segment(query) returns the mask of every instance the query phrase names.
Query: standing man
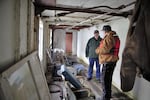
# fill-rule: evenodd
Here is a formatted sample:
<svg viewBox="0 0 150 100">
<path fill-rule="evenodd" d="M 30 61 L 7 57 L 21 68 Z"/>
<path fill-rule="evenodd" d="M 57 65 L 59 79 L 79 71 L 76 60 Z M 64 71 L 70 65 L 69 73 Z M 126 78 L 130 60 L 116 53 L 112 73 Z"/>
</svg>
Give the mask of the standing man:
<svg viewBox="0 0 150 100">
<path fill-rule="evenodd" d="M 105 25 L 104 27 L 103 25 L 103 30 L 105 35 L 103 39 L 100 43 L 100 46 L 96 49 L 96 53 L 99 54 L 99 63 L 103 64 L 102 65 L 102 71 L 101 78 L 103 91 L 103 95 L 102 100 L 110 100 L 111 96 L 111 92 L 112 78 L 113 72 L 117 62 L 119 58 L 118 56 L 120 45 L 120 41 L 117 35 L 116 36 L 116 32 L 112 31 L 111 32 L 111 27 L 109 25 Z"/>
<path fill-rule="evenodd" d="M 100 64 L 99 63 L 98 56 L 95 52 L 96 48 L 98 47 L 101 40 L 102 40 L 99 35 L 99 31 L 97 30 L 94 31 L 94 36 L 88 40 L 88 42 L 86 46 L 86 57 L 89 57 L 89 64 L 88 73 L 87 80 L 91 80 L 93 75 L 91 74 L 93 74 L 93 70 L 94 62 L 96 63 L 96 78 L 99 82 L 100 80 Z"/>
</svg>

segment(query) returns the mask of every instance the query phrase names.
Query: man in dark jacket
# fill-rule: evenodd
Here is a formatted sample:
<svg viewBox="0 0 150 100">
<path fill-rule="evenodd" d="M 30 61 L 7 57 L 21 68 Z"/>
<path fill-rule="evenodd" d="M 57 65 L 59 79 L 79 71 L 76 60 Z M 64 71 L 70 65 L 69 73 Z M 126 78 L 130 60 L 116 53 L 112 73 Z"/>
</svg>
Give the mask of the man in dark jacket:
<svg viewBox="0 0 150 100">
<path fill-rule="evenodd" d="M 95 52 L 96 48 L 98 47 L 101 40 L 102 40 L 99 35 L 99 31 L 97 30 L 94 31 L 94 36 L 88 40 L 88 42 L 86 46 L 86 57 L 89 57 L 89 64 L 88 73 L 87 80 L 91 80 L 92 78 L 93 71 L 94 61 L 96 64 L 96 78 L 99 82 L 100 80 L 100 66 L 98 58 L 98 56 Z"/>
</svg>

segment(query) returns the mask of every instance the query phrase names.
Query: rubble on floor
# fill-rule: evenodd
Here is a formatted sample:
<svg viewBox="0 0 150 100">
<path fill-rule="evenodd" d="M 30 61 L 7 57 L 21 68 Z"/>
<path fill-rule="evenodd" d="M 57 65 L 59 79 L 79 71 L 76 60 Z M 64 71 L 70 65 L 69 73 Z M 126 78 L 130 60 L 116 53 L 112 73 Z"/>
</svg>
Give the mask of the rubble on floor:
<svg viewBox="0 0 150 100">
<path fill-rule="evenodd" d="M 86 77 L 87 69 L 87 65 L 82 61 L 75 56 L 69 55 L 69 56 L 62 52 L 56 52 L 49 50 L 48 51 L 49 61 L 47 69 L 46 78 L 47 76 L 47 81 L 49 85 L 51 96 L 52 94 L 53 99 L 58 100 L 98 100 L 99 100 L 100 97 L 101 99 L 102 93 L 101 83 L 99 82 L 94 78 L 92 80 L 88 81 L 87 81 Z M 131 99 L 123 93 L 121 93 L 118 89 L 113 86 L 112 89 L 112 99 L 110 100 L 133 100 Z M 62 66 L 64 66 L 63 71 L 62 70 Z M 54 88 L 58 87 L 57 88 L 57 89 Z"/>
</svg>

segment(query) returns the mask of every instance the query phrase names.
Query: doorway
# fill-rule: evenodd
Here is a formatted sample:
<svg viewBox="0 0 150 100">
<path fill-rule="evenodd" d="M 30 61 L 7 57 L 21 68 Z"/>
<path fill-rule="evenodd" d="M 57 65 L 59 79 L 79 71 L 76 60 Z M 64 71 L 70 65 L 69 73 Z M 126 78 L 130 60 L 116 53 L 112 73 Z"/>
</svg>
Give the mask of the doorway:
<svg viewBox="0 0 150 100">
<path fill-rule="evenodd" d="M 68 54 L 72 54 L 72 32 L 66 32 L 66 40 L 65 38 L 66 42 L 66 53 Z"/>
</svg>

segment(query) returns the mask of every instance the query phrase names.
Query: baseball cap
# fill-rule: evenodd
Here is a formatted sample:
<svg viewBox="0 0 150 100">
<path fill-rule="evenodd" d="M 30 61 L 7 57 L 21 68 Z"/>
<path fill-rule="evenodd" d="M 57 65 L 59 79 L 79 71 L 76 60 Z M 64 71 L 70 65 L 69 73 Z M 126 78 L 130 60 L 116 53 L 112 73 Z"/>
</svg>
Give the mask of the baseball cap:
<svg viewBox="0 0 150 100">
<path fill-rule="evenodd" d="M 111 31 L 111 26 L 109 25 L 104 25 L 102 31 L 106 31 L 107 32 Z"/>
<path fill-rule="evenodd" d="M 94 33 L 99 33 L 99 31 L 97 30 L 95 30 Z"/>
</svg>

